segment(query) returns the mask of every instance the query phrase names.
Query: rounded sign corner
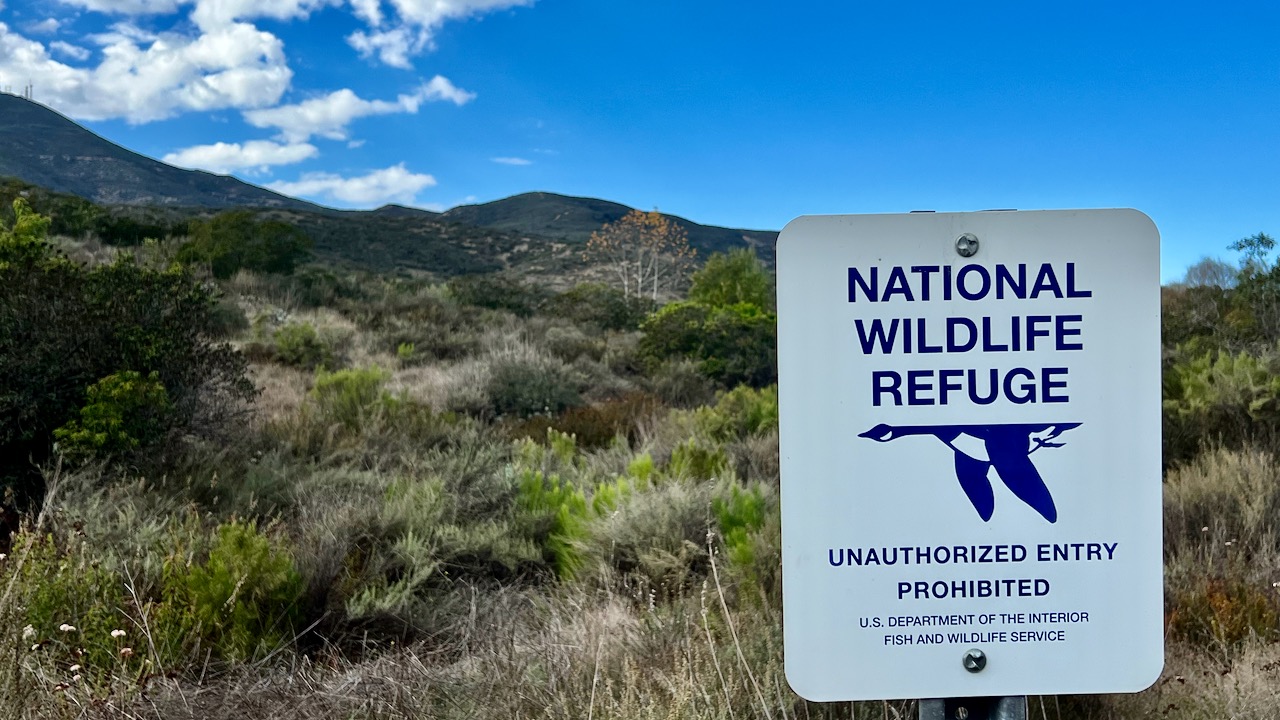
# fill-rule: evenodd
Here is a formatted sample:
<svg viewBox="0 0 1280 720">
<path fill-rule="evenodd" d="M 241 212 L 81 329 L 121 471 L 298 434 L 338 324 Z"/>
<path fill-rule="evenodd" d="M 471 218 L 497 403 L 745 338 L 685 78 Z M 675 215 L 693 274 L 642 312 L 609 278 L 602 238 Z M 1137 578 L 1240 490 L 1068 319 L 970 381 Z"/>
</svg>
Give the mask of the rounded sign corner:
<svg viewBox="0 0 1280 720">
<path fill-rule="evenodd" d="M 790 689 L 808 702 L 833 702 L 846 700 L 843 698 L 834 697 L 819 691 L 819 688 L 810 686 L 806 684 L 812 679 L 808 673 L 797 673 L 794 664 L 788 664 L 784 662 L 784 676 Z"/>
</svg>

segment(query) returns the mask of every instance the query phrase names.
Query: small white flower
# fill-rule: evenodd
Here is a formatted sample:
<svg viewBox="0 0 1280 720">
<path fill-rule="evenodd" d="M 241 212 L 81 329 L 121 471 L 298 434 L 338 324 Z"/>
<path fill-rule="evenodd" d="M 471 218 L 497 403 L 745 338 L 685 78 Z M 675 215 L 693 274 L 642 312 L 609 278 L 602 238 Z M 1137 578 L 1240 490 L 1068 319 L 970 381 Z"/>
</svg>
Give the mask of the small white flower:
<svg viewBox="0 0 1280 720">
<path fill-rule="evenodd" d="M 78 674 L 77 674 L 72 677 L 72 682 L 74 683 L 79 682 L 80 678 L 82 677 Z"/>
<path fill-rule="evenodd" d="M 62 632 L 72 632 L 76 631 L 76 627 L 72 625 L 64 623 L 59 626 L 59 630 Z"/>
<path fill-rule="evenodd" d="M 1209 527 L 1208 526 L 1204 526 L 1203 528 L 1202 526 L 1201 532 L 1204 533 L 1209 531 Z"/>
<path fill-rule="evenodd" d="M 26 625 L 23 629 L 22 633 L 22 637 L 24 641 L 32 639 L 36 635 L 36 631 L 32 625 Z"/>
<path fill-rule="evenodd" d="M 69 671 L 73 673 L 77 673 L 81 668 L 82 667 L 78 664 L 73 664 L 69 669 Z"/>
<path fill-rule="evenodd" d="M 40 649 L 41 645 L 38 643 L 31 645 L 31 651 L 35 651 L 39 649 Z"/>
<path fill-rule="evenodd" d="M 7 555 L 3 553 L 0 553 L 0 561 L 4 561 L 7 557 Z"/>
<path fill-rule="evenodd" d="M 116 638 L 117 639 L 125 636 L 126 632 L 121 629 L 112 630 L 110 634 L 112 638 Z"/>
</svg>

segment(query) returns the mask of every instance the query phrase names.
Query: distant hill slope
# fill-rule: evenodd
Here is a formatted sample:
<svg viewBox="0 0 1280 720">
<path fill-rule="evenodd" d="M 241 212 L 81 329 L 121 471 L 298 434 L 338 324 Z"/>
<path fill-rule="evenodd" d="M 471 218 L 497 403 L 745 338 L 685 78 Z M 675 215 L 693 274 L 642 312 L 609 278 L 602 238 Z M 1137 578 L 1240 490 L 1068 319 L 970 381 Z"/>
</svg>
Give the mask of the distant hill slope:
<svg viewBox="0 0 1280 720">
<path fill-rule="evenodd" d="M 102 204 L 206 207 L 211 208 L 260 207 L 320 210 L 318 206 L 254 186 L 234 178 L 205 172 L 179 169 L 115 145 L 47 107 L 14 95 L 0 93 L 0 175 L 12 176 L 45 188 L 86 198 Z"/>
<path fill-rule="evenodd" d="M 591 233 L 605 224 L 616 221 L 632 210 L 628 206 L 604 200 L 567 196 L 545 192 L 531 192 L 484 204 L 459 206 L 444 212 L 441 220 L 529 235 L 533 235 L 585 244 Z M 745 246 L 754 248 L 759 257 L 771 264 L 773 257 L 773 247 L 779 232 L 773 231 L 741 230 L 702 225 L 676 216 L 665 216 L 686 230 L 691 245 L 703 255 Z"/>
<path fill-rule="evenodd" d="M 546 277 L 573 276 L 583 271 L 580 250 L 593 231 L 624 216 L 632 208 L 613 202 L 541 192 L 527 193 L 489 203 L 457 207 L 442 213 L 390 204 L 372 211 L 339 211 L 282 195 L 227 176 L 176 168 L 118 146 L 44 106 L 13 95 L 0 93 L 0 183 L 16 194 L 25 184 L 90 200 L 101 208 L 93 210 L 51 197 L 46 203 L 57 224 L 85 229 L 90 215 L 102 215 L 156 234 L 182 233 L 190 219 L 228 208 L 258 208 L 302 227 L 314 238 L 317 256 L 322 260 L 381 270 L 402 269 L 444 275 L 504 268 Z M 678 217 L 666 216 L 685 229 L 700 258 L 738 247 L 752 247 L 766 263 L 772 264 L 776 232 L 732 229 L 701 225 Z M 5 175 L 17 179 L 17 185 L 6 186 Z M 69 212 L 85 218 L 56 217 Z"/>
</svg>

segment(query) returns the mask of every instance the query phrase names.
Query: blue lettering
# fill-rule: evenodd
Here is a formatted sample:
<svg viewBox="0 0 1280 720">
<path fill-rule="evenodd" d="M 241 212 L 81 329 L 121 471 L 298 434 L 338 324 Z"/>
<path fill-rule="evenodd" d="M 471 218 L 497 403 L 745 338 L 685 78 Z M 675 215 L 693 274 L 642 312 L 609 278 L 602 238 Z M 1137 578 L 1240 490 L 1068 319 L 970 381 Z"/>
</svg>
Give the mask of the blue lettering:
<svg viewBox="0 0 1280 720">
<path fill-rule="evenodd" d="M 1073 350 L 1080 350 L 1084 348 L 1081 342 L 1068 342 L 1065 338 L 1072 337 L 1077 337 L 1081 335 L 1080 327 L 1068 328 L 1066 323 L 1078 323 L 1082 321 L 1082 315 L 1061 315 L 1055 317 L 1056 329 L 1056 349 L 1060 351 Z"/>
<path fill-rule="evenodd" d="M 1049 337 L 1051 333 L 1049 327 L 1038 331 L 1037 326 L 1043 323 L 1047 325 L 1051 323 L 1052 317 L 1044 315 L 1031 315 L 1026 318 L 1027 338 L 1027 351 L 1035 351 L 1035 339 L 1038 337 Z"/>
<path fill-rule="evenodd" d="M 1093 296 L 1091 290 L 1080 290 L 1076 288 L 1075 263 L 1069 262 L 1066 267 L 1067 287 L 1067 298 L 1084 298 Z"/>
<path fill-rule="evenodd" d="M 901 391 L 900 387 L 902 380 L 900 373 L 892 371 L 872 371 L 873 405 L 877 407 L 881 406 L 881 393 L 887 393 L 892 395 L 894 405 L 899 407 L 902 403 Z"/>
<path fill-rule="evenodd" d="M 1003 383 L 1005 396 L 1015 404 L 1023 404 L 1035 402 L 1036 391 L 1035 376 L 1031 371 L 1025 368 L 1015 368 L 1006 375 Z M 1015 376 L 1022 376 L 1028 381 L 1021 384 L 1016 390 L 1021 392 L 1015 392 L 1014 381 Z"/>
<path fill-rule="evenodd" d="M 939 266 L 912 266 L 911 271 L 921 276 L 920 297 L 922 301 L 930 301 L 930 275 L 940 270 Z"/>
<path fill-rule="evenodd" d="M 1059 403 L 1068 402 L 1069 399 L 1065 391 L 1067 384 L 1065 377 L 1068 371 L 1068 368 L 1044 368 L 1042 371 L 1042 388 L 1041 393 L 1043 402 L 1048 403 Z M 1054 389 L 1062 389 L 1064 392 L 1060 395 L 1053 394 Z M 1057 381 L 1053 380 L 1053 376 L 1063 376 L 1063 380 Z"/>
<path fill-rule="evenodd" d="M 931 346 L 927 344 L 926 331 L 926 319 L 920 317 L 917 321 L 918 328 L 917 332 L 918 348 L 918 352 L 923 353 L 939 353 L 943 351 L 943 345 L 937 345 Z"/>
<path fill-rule="evenodd" d="M 973 349 L 977 343 L 978 333 L 977 328 L 973 321 L 967 318 L 959 317 L 947 317 L 946 322 L 947 351 L 952 353 L 967 352 Z M 966 340 L 962 342 L 957 340 L 957 328 L 965 328 L 968 333 Z"/>
<path fill-rule="evenodd" d="M 870 268 L 870 283 L 866 281 L 858 268 L 850 267 L 848 271 L 848 301 L 852 303 L 857 301 L 857 288 L 861 288 L 864 295 L 872 302 L 878 302 L 878 268 L 874 267 Z"/>
<path fill-rule="evenodd" d="M 855 324 L 862 350 L 864 354 L 872 354 L 878 344 L 882 354 L 890 354 L 893 350 L 900 321 L 896 318 L 889 321 L 887 330 L 882 320 L 878 318 L 871 320 L 869 332 L 862 318 L 856 318 Z"/>
<path fill-rule="evenodd" d="M 1041 267 L 1029 297 L 1034 298 L 1038 298 L 1041 292 L 1052 292 L 1055 297 L 1061 299 L 1063 295 L 1054 271 L 1052 265 L 1048 263 L 1044 263 Z"/>
<path fill-rule="evenodd" d="M 903 268 L 895 266 L 890 273 L 889 280 L 882 298 L 883 301 L 887 301 L 895 294 L 901 294 L 906 301 L 913 301 L 914 298 Z"/>
<path fill-rule="evenodd" d="M 928 382 L 932 376 L 932 371 L 922 370 L 909 370 L 907 374 L 908 394 L 908 405 L 931 405 L 935 404 L 932 398 L 921 398 L 919 393 L 931 391 L 933 387 L 932 382 Z"/>
<path fill-rule="evenodd" d="M 1026 299 L 1026 264 L 1019 264 L 1017 268 L 1018 274 L 1016 280 L 1005 265 L 996 265 L 996 299 L 1004 299 L 1006 289 L 1012 290 L 1012 297 Z"/>
<path fill-rule="evenodd" d="M 978 300 L 983 298 L 988 294 L 991 284 L 991 277 L 984 266 L 972 264 L 962 267 L 957 277 L 958 289 L 962 297 L 968 300 Z M 981 281 L 978 292 L 972 291 L 967 287 L 966 278 L 971 276 L 976 272 Z"/>
</svg>

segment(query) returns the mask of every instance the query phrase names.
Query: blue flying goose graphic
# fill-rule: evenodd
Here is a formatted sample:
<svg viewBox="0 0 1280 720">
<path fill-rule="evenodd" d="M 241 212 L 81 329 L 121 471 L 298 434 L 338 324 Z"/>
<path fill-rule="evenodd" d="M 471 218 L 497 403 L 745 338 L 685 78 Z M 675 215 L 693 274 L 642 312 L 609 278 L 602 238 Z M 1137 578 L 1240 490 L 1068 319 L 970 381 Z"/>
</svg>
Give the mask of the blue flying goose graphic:
<svg viewBox="0 0 1280 720">
<path fill-rule="evenodd" d="M 1078 427 L 1082 423 L 1046 423 L 1040 424 L 937 425 L 923 426 L 895 426 L 879 424 L 858 436 L 882 442 L 913 435 L 932 435 L 954 451 L 956 476 L 964 492 L 981 518 L 988 522 L 994 513 L 994 492 L 988 476 L 992 467 L 1012 493 L 1052 524 L 1057 521 L 1057 510 L 1049 490 L 1029 456 L 1038 449 L 1063 447 L 1064 443 L 1053 441 L 1065 431 Z"/>
</svg>

